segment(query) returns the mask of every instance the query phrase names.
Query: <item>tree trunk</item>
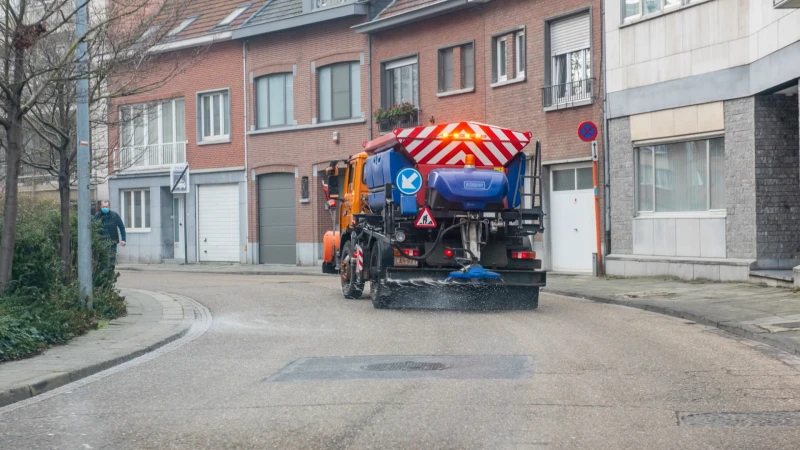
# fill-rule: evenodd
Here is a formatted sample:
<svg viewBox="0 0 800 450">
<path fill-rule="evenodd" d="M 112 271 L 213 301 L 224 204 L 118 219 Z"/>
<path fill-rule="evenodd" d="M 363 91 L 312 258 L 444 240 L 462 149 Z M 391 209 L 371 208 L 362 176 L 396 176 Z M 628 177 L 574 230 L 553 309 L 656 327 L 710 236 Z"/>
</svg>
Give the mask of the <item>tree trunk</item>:
<svg viewBox="0 0 800 450">
<path fill-rule="evenodd" d="M 13 259 L 17 225 L 18 201 L 18 182 L 21 160 L 21 147 L 22 133 L 21 120 L 12 120 L 12 125 L 8 131 L 7 163 L 5 200 L 4 205 L 2 234 L 0 238 L 0 290 L 5 290 L 11 280 Z"/>
<path fill-rule="evenodd" d="M 7 130 L 7 153 L 6 157 L 7 167 L 6 186 L 2 233 L 0 237 L 0 291 L 5 291 L 12 276 L 12 268 L 17 226 L 18 204 L 18 182 L 23 146 L 23 113 L 21 103 L 23 86 L 25 50 L 17 45 L 14 49 L 13 72 L 12 98 L 6 98 L 5 110 L 9 124 Z"/>
<path fill-rule="evenodd" d="M 69 282 L 70 276 L 71 259 L 70 246 L 71 241 L 70 218 L 70 181 L 69 183 L 70 167 L 68 157 L 69 148 L 60 150 L 60 159 L 58 180 L 59 184 L 60 208 L 61 239 L 60 248 L 62 263 L 62 270 L 63 280 L 66 285 Z"/>
</svg>

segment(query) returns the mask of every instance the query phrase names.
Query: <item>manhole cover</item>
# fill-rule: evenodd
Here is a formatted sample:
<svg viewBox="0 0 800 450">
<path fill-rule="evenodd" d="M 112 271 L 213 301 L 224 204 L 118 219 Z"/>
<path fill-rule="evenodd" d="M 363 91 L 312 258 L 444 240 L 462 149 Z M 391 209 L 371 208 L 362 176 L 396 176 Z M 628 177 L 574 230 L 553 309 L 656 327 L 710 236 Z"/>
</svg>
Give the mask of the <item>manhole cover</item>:
<svg viewBox="0 0 800 450">
<path fill-rule="evenodd" d="M 761 412 L 757 413 L 705 413 L 680 415 L 680 424 L 685 426 L 704 427 L 754 427 L 777 426 L 800 426 L 800 412 Z"/>
<path fill-rule="evenodd" d="M 370 371 L 425 371 L 444 370 L 448 367 L 442 363 L 433 362 L 435 363 L 407 361 L 405 362 L 386 363 L 369 365 L 361 367 L 365 370 Z"/>
</svg>

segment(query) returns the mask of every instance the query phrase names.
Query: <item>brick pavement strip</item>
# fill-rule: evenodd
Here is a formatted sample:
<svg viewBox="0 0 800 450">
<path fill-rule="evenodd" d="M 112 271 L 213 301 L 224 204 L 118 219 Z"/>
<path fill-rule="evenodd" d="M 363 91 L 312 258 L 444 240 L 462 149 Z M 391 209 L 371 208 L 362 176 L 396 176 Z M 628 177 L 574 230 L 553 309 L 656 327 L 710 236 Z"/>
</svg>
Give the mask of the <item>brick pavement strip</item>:
<svg viewBox="0 0 800 450">
<path fill-rule="evenodd" d="M 195 319 L 195 310 L 185 299 L 143 290 L 123 289 L 122 294 L 126 297 L 128 313 L 126 317 L 112 321 L 105 327 L 74 339 L 65 345 L 53 347 L 42 354 L 28 359 L 0 364 L 0 407 L 32 397 L 123 363 L 162 346 L 185 335 Z"/>
<path fill-rule="evenodd" d="M 688 320 L 717 328 L 735 335 L 767 344 L 800 356 L 800 331 L 778 326 L 783 323 L 800 321 L 800 293 L 790 289 L 769 287 L 745 283 L 685 282 L 679 280 L 658 277 L 617 279 L 613 278 L 596 278 L 584 276 L 549 275 L 545 291 L 549 293 L 632 307 Z"/>
</svg>

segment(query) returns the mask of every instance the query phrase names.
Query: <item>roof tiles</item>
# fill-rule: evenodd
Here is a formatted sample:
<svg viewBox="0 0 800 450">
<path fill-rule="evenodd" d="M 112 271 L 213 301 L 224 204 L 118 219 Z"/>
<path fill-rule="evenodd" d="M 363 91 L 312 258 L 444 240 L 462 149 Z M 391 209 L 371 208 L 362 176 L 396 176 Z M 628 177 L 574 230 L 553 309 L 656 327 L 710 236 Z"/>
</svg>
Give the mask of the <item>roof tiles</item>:
<svg viewBox="0 0 800 450">
<path fill-rule="evenodd" d="M 386 8 L 376 19 L 381 19 L 404 13 L 427 6 L 442 2 L 447 0 L 396 0 Z"/>
</svg>

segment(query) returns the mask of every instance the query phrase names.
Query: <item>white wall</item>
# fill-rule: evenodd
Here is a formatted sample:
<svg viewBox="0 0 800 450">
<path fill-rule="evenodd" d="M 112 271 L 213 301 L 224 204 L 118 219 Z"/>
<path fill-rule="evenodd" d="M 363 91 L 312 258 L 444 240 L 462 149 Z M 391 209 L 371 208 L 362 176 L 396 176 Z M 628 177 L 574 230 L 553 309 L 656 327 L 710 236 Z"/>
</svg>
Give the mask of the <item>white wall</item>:
<svg viewBox="0 0 800 450">
<path fill-rule="evenodd" d="M 800 9 L 774 9 L 772 0 L 703 0 L 660 15 L 630 24 L 621 24 L 621 0 L 605 0 L 606 21 L 607 73 L 608 91 L 614 92 L 748 64 L 800 40 Z"/>
</svg>

